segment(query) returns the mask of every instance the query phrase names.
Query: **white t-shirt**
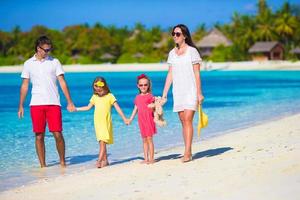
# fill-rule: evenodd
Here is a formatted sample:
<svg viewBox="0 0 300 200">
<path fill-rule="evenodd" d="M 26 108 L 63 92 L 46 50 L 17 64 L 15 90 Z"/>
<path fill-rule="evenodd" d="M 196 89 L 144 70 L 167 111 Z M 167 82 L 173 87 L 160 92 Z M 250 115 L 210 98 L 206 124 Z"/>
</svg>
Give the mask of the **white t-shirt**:
<svg viewBox="0 0 300 200">
<path fill-rule="evenodd" d="M 24 65 L 21 76 L 23 78 L 30 79 L 32 85 L 32 89 L 31 93 L 32 95 L 30 105 L 60 105 L 60 99 L 58 90 L 56 82 L 57 82 L 57 76 L 64 74 L 62 67 L 58 59 L 53 58 L 49 56 L 44 59 L 40 61 L 34 56 L 27 60 Z"/>
<path fill-rule="evenodd" d="M 193 65 L 199 63 L 200 65 L 202 60 L 199 53 L 194 47 L 188 46 L 185 53 L 181 55 L 177 55 L 175 52 L 175 48 L 170 51 L 167 62 L 172 68 L 173 86 L 173 102 L 174 100 L 173 111 L 176 112 L 183 111 L 184 109 L 197 110 L 197 92 L 195 76 L 193 69 Z"/>
</svg>

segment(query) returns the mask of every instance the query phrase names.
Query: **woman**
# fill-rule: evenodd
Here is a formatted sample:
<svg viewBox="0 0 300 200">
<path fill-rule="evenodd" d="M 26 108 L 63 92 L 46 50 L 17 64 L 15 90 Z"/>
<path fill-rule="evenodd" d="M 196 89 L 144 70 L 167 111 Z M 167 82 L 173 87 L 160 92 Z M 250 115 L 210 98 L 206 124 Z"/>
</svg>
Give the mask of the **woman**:
<svg viewBox="0 0 300 200">
<path fill-rule="evenodd" d="M 173 39 L 176 45 L 169 53 L 168 60 L 169 68 L 162 96 L 166 99 L 169 88 L 173 82 L 173 99 L 174 103 L 173 107 L 173 111 L 177 112 L 182 125 L 183 135 L 185 147 L 184 155 L 181 162 L 188 162 L 192 160 L 192 150 L 193 128 L 193 120 L 194 114 L 197 108 L 202 102 L 204 98 L 202 94 L 200 74 L 200 64 L 202 60 L 197 49 L 193 43 L 191 37 L 190 33 L 187 27 L 182 24 L 180 24 L 173 27 L 172 32 Z"/>
</svg>

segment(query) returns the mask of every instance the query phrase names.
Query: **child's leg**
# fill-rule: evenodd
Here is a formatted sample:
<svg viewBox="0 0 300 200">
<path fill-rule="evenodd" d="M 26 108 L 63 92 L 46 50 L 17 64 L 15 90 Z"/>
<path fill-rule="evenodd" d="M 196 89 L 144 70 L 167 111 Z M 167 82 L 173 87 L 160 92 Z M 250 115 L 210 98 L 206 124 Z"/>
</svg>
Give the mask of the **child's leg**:
<svg viewBox="0 0 300 200">
<path fill-rule="evenodd" d="M 105 166 L 109 165 L 107 157 L 107 147 L 105 146 L 107 146 L 105 142 L 102 143 L 104 143 L 102 147 L 104 152 L 103 153 L 103 158 L 101 163 L 101 167 L 105 167 Z"/>
<path fill-rule="evenodd" d="M 147 137 L 147 141 L 149 149 L 149 163 L 153 163 L 155 162 L 154 157 L 154 148 L 153 137 Z"/>
<path fill-rule="evenodd" d="M 96 163 L 96 167 L 99 168 L 101 168 L 102 157 L 103 151 L 102 153 L 103 149 L 101 146 L 101 142 L 103 141 L 99 141 L 99 152 L 98 159 Z"/>
<path fill-rule="evenodd" d="M 143 142 L 143 147 L 144 157 L 144 161 L 140 162 L 143 163 L 148 163 L 149 159 L 148 158 L 148 147 L 147 138 L 142 138 Z"/>
<path fill-rule="evenodd" d="M 107 162 L 106 146 L 106 143 L 103 141 L 99 141 L 99 154 L 98 159 L 96 165 L 98 168 L 102 167 L 102 162 L 105 161 Z"/>
</svg>

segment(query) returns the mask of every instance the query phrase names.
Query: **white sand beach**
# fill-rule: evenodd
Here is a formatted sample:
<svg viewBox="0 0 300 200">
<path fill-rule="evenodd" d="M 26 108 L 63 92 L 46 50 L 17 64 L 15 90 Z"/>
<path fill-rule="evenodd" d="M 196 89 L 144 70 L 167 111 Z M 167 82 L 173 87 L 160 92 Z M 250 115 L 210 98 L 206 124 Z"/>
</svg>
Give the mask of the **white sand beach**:
<svg viewBox="0 0 300 200">
<path fill-rule="evenodd" d="M 219 63 L 207 62 L 205 61 L 201 66 L 201 70 L 206 71 L 212 71 L 219 70 L 223 71 L 230 70 L 244 70 L 248 71 L 253 70 L 300 70 L 300 61 L 295 62 L 287 61 L 270 61 L 258 62 L 254 61 L 232 62 L 227 62 Z M 137 71 L 141 72 L 146 71 L 167 71 L 168 67 L 167 63 L 133 63 L 131 64 L 90 64 L 82 65 L 78 64 L 74 65 L 64 65 L 63 67 L 66 72 L 130 72 Z M 20 73 L 22 70 L 22 66 L 0 66 L 0 73 Z"/>
<path fill-rule="evenodd" d="M 144 165 L 136 161 L 115 165 L 100 169 L 91 169 L 72 175 L 64 175 L 51 179 L 43 179 L 36 183 L 0 193 L 0 200 L 71 200 L 87 199 L 91 200 L 102 199 L 178 199 L 233 200 L 248 199 L 263 200 L 267 199 L 278 200 L 286 199 L 293 200 L 300 199 L 299 189 L 300 185 L 300 113 L 237 131 L 195 143 L 193 147 L 193 161 L 183 164 L 178 157 L 183 151 L 182 147 L 171 149 L 156 153 L 157 163 L 150 165 Z"/>
</svg>

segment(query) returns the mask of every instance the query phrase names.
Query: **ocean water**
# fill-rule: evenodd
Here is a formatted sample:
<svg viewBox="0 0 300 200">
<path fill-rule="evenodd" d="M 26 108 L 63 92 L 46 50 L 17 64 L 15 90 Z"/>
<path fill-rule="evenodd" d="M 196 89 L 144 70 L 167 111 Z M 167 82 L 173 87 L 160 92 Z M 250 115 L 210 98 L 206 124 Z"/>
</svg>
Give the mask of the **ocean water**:
<svg viewBox="0 0 300 200">
<path fill-rule="evenodd" d="M 93 123 L 93 111 L 70 113 L 66 111 L 66 102 L 64 97 L 61 93 L 61 100 L 63 108 L 63 124 L 66 147 L 66 157 L 68 168 L 62 171 L 59 166 L 55 143 L 51 133 L 47 132 L 45 137 L 46 147 L 46 160 L 49 168 L 41 170 L 35 151 L 35 138 L 32 131 L 29 107 L 30 94 L 29 92 L 25 104 L 25 117 L 21 120 L 17 118 L 17 113 L 21 80 L 20 74 L 0 74 L 0 125 L 1 129 L 0 136 L 0 191 L 19 186 L 35 181 L 41 181 L 45 179 L 61 175 L 80 172 L 93 167 L 98 155 L 99 146 L 95 138 Z M 209 126 L 202 130 L 200 140 L 195 133 L 194 141 L 196 142 L 227 133 L 231 130 L 238 129 L 292 114 L 300 113 L 300 71 L 213 71 L 201 73 L 203 91 L 205 98 L 203 109 L 209 116 Z M 70 89 L 72 98 L 76 106 L 82 106 L 87 105 L 92 94 L 92 83 L 95 77 L 99 75 L 105 77 L 112 92 L 116 97 L 124 113 L 129 117 L 133 108 L 133 100 L 138 92 L 136 86 L 136 76 L 140 74 L 136 72 L 108 73 L 67 73 L 65 76 Z M 114 142 L 108 149 L 110 164 L 118 164 L 141 158 L 142 152 L 142 144 L 136 117 L 130 126 L 125 126 L 117 113 L 113 108 Z M 162 128 L 158 128 L 158 133 L 154 138 L 155 146 L 157 151 L 183 144 L 181 129 L 177 114 L 172 112 L 172 95 L 170 90 L 167 103 L 164 107 L 165 115 L 168 125 Z M 157 96 L 162 94 L 166 72 L 150 72 L 146 74 L 151 78 L 153 85 L 153 94 Z M 196 128 L 197 116 L 195 122 Z"/>
</svg>

